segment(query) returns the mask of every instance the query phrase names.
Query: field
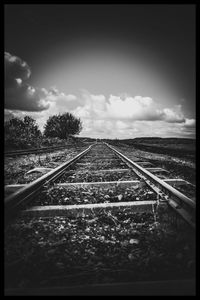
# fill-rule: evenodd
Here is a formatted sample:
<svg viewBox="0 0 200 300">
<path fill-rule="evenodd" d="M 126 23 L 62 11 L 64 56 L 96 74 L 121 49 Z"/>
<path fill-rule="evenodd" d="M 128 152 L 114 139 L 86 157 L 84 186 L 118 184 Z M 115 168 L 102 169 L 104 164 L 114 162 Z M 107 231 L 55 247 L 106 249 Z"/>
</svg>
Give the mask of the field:
<svg viewBox="0 0 200 300">
<path fill-rule="evenodd" d="M 180 178 L 188 181 L 194 185 L 196 180 L 195 161 L 195 140 L 185 139 L 165 138 L 136 138 L 138 139 L 126 140 L 106 140 L 104 141 L 114 146 L 121 152 L 129 157 L 130 159 L 134 156 L 141 160 L 143 159 L 169 171 L 173 178 Z M 44 174 L 45 173 L 32 173 L 27 176 L 27 172 L 37 167 L 55 168 L 55 167 L 71 158 L 88 147 L 93 141 L 93 140 L 85 138 L 80 138 L 78 145 L 69 144 L 66 150 L 62 150 L 49 153 L 24 155 L 16 158 L 5 157 L 4 172 L 5 184 L 22 184 L 30 182 L 35 179 Z"/>
<path fill-rule="evenodd" d="M 4 182 L 6 185 L 11 184 L 25 184 L 30 182 L 36 179 L 45 173 L 45 169 L 43 172 L 35 172 L 27 174 L 28 172 L 37 167 L 41 168 L 54 168 L 67 161 L 71 159 L 79 153 L 79 152 L 84 150 L 87 146 L 83 144 L 79 146 L 72 145 L 68 145 L 67 149 L 61 150 L 57 150 L 53 152 L 47 153 L 37 154 L 33 154 L 25 155 L 17 157 L 5 157 L 4 164 Z"/>
<path fill-rule="evenodd" d="M 174 176 L 170 178 L 180 178 L 190 182 L 190 183 L 195 184 L 196 180 L 196 170 L 195 161 L 196 157 L 195 146 L 195 140 L 191 139 L 161 138 L 137 138 L 139 139 L 127 140 L 115 140 L 111 142 L 112 145 L 131 159 L 131 157 L 136 156 L 141 159 L 144 159 L 157 166 L 165 169 L 169 171 L 172 176 Z"/>
<path fill-rule="evenodd" d="M 137 139 L 127 140 L 121 140 L 122 143 L 131 146 L 135 147 L 137 149 L 144 150 L 144 151 L 156 153 L 169 155 L 181 158 L 189 158 L 193 159 L 193 157 L 195 153 L 195 148 L 196 144 L 194 139 L 172 138 L 135 138 Z"/>
</svg>

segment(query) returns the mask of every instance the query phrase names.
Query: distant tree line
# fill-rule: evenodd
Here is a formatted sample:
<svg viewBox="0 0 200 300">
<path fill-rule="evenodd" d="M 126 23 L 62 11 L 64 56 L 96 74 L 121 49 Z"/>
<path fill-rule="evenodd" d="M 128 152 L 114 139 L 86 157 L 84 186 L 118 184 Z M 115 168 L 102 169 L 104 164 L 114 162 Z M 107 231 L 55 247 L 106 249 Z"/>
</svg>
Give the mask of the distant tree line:
<svg viewBox="0 0 200 300">
<path fill-rule="evenodd" d="M 75 134 L 79 134 L 82 129 L 82 124 L 80 119 L 75 117 L 70 113 L 63 113 L 65 114 L 54 115 L 49 117 L 44 127 L 44 133 L 41 132 L 38 125 L 34 119 L 30 116 L 26 116 L 22 119 L 20 118 L 14 117 L 4 123 L 5 144 L 5 148 L 10 149 L 21 149 L 25 148 L 45 146 L 52 145 L 53 143 L 57 144 L 65 141 Z"/>
</svg>

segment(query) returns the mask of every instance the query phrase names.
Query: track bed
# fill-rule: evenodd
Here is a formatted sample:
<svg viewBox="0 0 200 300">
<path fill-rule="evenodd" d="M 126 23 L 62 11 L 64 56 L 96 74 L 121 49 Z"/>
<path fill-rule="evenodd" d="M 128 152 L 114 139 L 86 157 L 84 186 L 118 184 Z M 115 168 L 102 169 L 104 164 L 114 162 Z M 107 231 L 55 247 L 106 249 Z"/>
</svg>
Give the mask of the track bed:
<svg viewBox="0 0 200 300">
<path fill-rule="evenodd" d="M 68 164 L 66 168 L 61 169 L 60 175 L 44 181 L 37 191 L 31 190 L 29 194 L 25 190 L 23 198 L 30 201 L 23 201 L 19 200 L 20 190 L 16 197 L 21 205 L 21 209 L 13 222 L 8 223 L 5 229 L 5 289 L 19 289 L 61 287 L 69 287 L 82 285 L 171 280 L 192 280 L 195 276 L 195 239 L 194 230 L 167 202 L 160 198 L 159 188 L 155 186 L 155 178 L 153 185 L 141 175 L 146 170 L 155 175 L 157 166 L 136 157 L 132 160 L 144 169 L 135 168 L 122 157 L 104 144 L 96 144 L 78 158 Z M 168 183 L 191 196 L 191 189 L 185 188 L 183 183 L 173 181 Z M 161 174 L 166 174 L 165 180 L 170 180 L 170 173 L 165 170 L 158 170 Z M 61 214 L 56 214 L 60 208 Z"/>
<path fill-rule="evenodd" d="M 69 205 L 99 203 L 125 202 L 129 201 L 156 200 L 157 195 L 148 186 L 140 188 L 140 182 L 133 184 L 129 184 L 129 187 L 126 185 L 116 183 L 107 187 L 107 184 L 102 186 L 100 185 L 73 186 L 64 186 L 66 187 L 59 186 L 55 186 L 48 189 L 48 191 L 45 190 L 41 193 L 36 201 L 34 201 L 34 205 Z"/>
<path fill-rule="evenodd" d="M 143 280 L 152 280 L 190 278 L 194 276 L 194 241 L 189 230 L 183 227 L 179 232 L 168 221 L 156 222 L 152 213 L 145 213 L 136 214 L 130 209 L 124 208 L 123 210 L 102 212 L 98 214 L 84 215 L 77 217 L 31 218 L 27 217 L 20 219 L 6 231 L 6 237 L 6 287 L 29 287 L 64 286 L 81 284 L 102 283 L 121 282 Z"/>
</svg>

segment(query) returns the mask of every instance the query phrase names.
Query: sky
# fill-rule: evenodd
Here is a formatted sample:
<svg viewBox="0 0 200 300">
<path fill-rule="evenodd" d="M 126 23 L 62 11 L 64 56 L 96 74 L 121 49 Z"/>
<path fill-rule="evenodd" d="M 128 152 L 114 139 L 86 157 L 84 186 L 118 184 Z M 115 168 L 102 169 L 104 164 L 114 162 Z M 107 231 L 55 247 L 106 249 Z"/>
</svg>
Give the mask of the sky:
<svg viewBox="0 0 200 300">
<path fill-rule="evenodd" d="M 13 116 L 22 117 L 29 115 L 35 119 L 42 131 L 47 118 L 55 114 L 69 112 L 80 118 L 83 124 L 83 129 L 79 136 L 99 138 L 130 138 L 151 136 L 195 138 L 196 114 L 195 50 L 196 46 L 195 5 L 144 4 L 140 5 L 133 4 L 123 5 L 80 5 L 53 5 L 49 4 L 41 5 L 10 4 L 5 6 L 5 106 L 5 121 Z"/>
</svg>

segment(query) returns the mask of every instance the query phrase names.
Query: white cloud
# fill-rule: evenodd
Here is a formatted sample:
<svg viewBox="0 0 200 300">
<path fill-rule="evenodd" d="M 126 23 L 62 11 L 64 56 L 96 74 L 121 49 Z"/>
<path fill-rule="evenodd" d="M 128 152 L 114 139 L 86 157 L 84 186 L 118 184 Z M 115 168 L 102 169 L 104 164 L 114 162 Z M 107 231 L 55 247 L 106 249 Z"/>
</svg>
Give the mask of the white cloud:
<svg viewBox="0 0 200 300">
<path fill-rule="evenodd" d="M 27 63 L 18 57 L 14 56 L 7 52 L 5 52 L 4 57 L 4 62 L 5 70 L 4 74 L 5 78 L 5 108 L 14 110 L 31 111 L 40 111 L 44 110 L 48 108 L 48 104 L 41 100 L 40 96 L 43 92 L 31 86 L 26 82 L 29 78 L 31 74 L 31 70 Z"/>
<path fill-rule="evenodd" d="M 45 88 L 39 89 L 31 86 L 27 82 L 31 74 L 31 70 L 27 63 L 20 58 L 9 53 L 5 51 L 5 58 L 4 56 L 5 64 L 5 108 L 8 109 L 18 111 L 26 111 L 30 114 L 33 112 L 40 112 L 49 109 L 48 112 L 44 113 L 46 116 L 52 109 L 52 107 L 56 107 L 53 103 L 57 105 L 56 110 L 60 111 L 69 110 L 75 109 L 79 103 L 76 96 L 71 94 L 67 95 L 64 93 L 59 91 L 56 87 L 52 87 L 48 90 Z"/>
<path fill-rule="evenodd" d="M 69 94 L 70 95 L 66 95 L 66 99 L 69 101 L 73 101 L 77 100 L 77 97 L 75 95 Z M 64 96 L 64 93 L 63 94 Z"/>
<path fill-rule="evenodd" d="M 5 106 L 6 110 L 5 115 L 7 119 L 13 116 L 23 116 L 27 114 L 36 119 L 41 129 L 44 125 L 49 116 L 66 112 L 70 112 L 81 118 L 83 125 L 82 135 L 105 137 L 118 137 L 120 138 L 140 136 L 148 136 L 185 135 L 194 135 L 195 131 L 195 119 L 190 119 L 185 116 L 182 109 L 182 105 L 177 105 L 172 107 L 160 106 L 159 101 L 147 96 L 132 95 L 125 93 L 118 95 L 111 94 L 107 97 L 102 94 L 94 95 L 86 90 L 82 90 L 79 96 L 72 94 L 67 94 L 54 86 L 49 89 L 44 88 L 40 89 L 31 86 L 27 82 L 31 75 L 31 70 L 28 64 L 20 58 L 5 51 Z M 183 105 L 185 100 L 181 99 L 179 100 Z"/>
<path fill-rule="evenodd" d="M 168 108 L 164 108 L 162 114 L 163 114 L 163 118 L 166 122 L 173 123 L 181 123 L 185 122 L 185 120 L 184 115 L 182 111 L 182 107 L 181 105 L 177 105 L 172 109 Z"/>
<path fill-rule="evenodd" d="M 173 107 L 161 107 L 161 105 L 149 97 L 136 96 L 134 97 L 125 94 L 121 95 L 111 95 L 107 98 L 102 94 L 96 95 L 90 94 L 87 90 L 82 90 L 80 95 L 66 94 L 59 91 L 55 86 L 47 90 L 44 87 L 41 91 L 42 95 L 41 101 L 44 101 L 44 104 L 49 105 L 49 109 L 38 112 L 31 112 L 30 115 L 36 119 L 41 129 L 50 115 L 68 112 L 72 112 L 75 116 L 80 117 L 83 123 L 83 129 L 80 135 L 103 138 L 133 138 L 137 136 L 192 136 L 194 133 L 195 120 L 186 118 L 183 113 L 181 104 Z"/>
<path fill-rule="evenodd" d="M 186 118 L 185 120 L 184 127 L 189 128 L 195 128 L 196 126 L 196 120 L 194 119 L 190 119 Z"/>
<path fill-rule="evenodd" d="M 181 105 L 177 105 L 172 107 L 162 107 L 159 103 L 148 97 L 137 96 L 133 97 L 129 95 L 111 95 L 107 98 L 103 95 L 93 95 L 86 91 L 82 91 L 81 100 L 82 104 L 72 111 L 75 115 L 79 117 L 84 121 L 82 135 L 93 134 L 94 137 L 98 136 L 102 133 L 102 137 L 118 137 L 123 138 L 127 137 L 144 136 L 187 136 L 189 131 L 186 131 L 186 127 L 191 127 L 195 122 L 185 118 Z M 191 130 L 191 137 L 194 132 Z"/>
<path fill-rule="evenodd" d="M 180 105 L 176 106 L 172 108 L 160 108 L 160 105 L 153 100 L 152 98 L 148 97 L 137 96 L 133 97 L 129 96 L 125 97 L 110 95 L 107 100 L 104 95 L 93 95 L 88 93 L 84 91 L 84 94 L 82 94 L 82 105 L 77 107 L 73 112 L 81 117 L 96 119 L 122 120 L 129 121 L 143 120 L 150 121 L 162 120 L 166 122 L 173 123 L 180 123 L 185 121 L 184 116 Z"/>
</svg>

